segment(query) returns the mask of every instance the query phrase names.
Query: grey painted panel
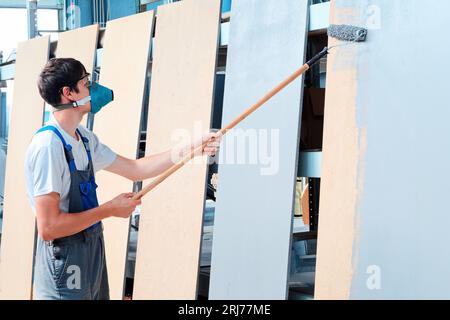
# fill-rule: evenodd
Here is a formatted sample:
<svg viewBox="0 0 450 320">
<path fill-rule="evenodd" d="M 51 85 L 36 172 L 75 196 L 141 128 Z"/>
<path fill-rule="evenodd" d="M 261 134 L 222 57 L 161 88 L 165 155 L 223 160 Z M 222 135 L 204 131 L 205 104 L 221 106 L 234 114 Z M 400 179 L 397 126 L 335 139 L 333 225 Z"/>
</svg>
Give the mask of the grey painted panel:
<svg viewBox="0 0 450 320">
<path fill-rule="evenodd" d="M 287 295 L 287 281 L 293 211 L 294 193 L 298 153 L 302 91 L 302 80 L 299 79 L 242 122 L 224 137 L 220 154 L 219 177 L 216 207 L 209 298 L 214 299 L 285 299 Z M 223 125 L 227 124 L 285 78 L 299 68 L 304 63 L 308 18 L 308 0 L 274 0 L 246 0 L 233 2 L 229 41 L 223 117 Z M 256 139 L 249 138 L 244 148 L 232 143 L 241 129 L 250 136 L 260 136 Z M 236 158 L 244 155 L 246 160 L 239 164 Z M 257 161 L 250 161 L 255 152 Z M 263 158 L 266 153 L 269 160 Z M 234 151 L 237 157 L 231 156 Z"/>
<path fill-rule="evenodd" d="M 360 132 L 366 131 L 366 148 L 364 157 L 359 163 L 362 185 L 356 209 L 357 237 L 354 241 L 354 270 L 350 298 L 363 299 L 406 299 L 450 298 L 450 231 L 450 210 L 448 201 L 450 186 L 450 134 L 449 117 L 450 83 L 447 76 L 450 71 L 450 46 L 439 30 L 447 30 L 450 8 L 450 1 L 402 0 L 391 1 L 387 0 L 335 0 L 335 14 L 345 14 L 347 8 L 353 8 L 355 15 L 351 18 L 370 27 L 368 41 L 358 47 L 355 61 L 351 62 L 345 55 L 340 55 L 336 64 L 351 64 L 357 68 L 356 122 Z"/>
</svg>

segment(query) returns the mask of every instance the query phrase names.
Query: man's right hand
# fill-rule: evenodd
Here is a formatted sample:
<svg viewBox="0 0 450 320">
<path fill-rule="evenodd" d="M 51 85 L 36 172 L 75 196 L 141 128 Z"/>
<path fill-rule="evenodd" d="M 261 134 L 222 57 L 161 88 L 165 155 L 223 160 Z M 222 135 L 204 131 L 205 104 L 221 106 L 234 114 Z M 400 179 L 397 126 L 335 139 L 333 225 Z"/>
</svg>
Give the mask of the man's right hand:
<svg viewBox="0 0 450 320">
<path fill-rule="evenodd" d="M 110 216 L 114 217 L 125 218 L 129 218 L 134 211 L 137 205 L 141 205 L 141 200 L 133 200 L 134 193 L 123 193 L 113 199 L 107 203 L 108 209 L 110 212 Z"/>
<path fill-rule="evenodd" d="M 141 204 L 141 200 L 132 200 L 134 193 L 124 193 L 98 207 L 94 208 L 78 213 L 67 213 L 61 212 L 59 207 L 60 201 L 60 193 L 52 192 L 45 195 L 35 197 L 35 201 L 37 224 L 39 236 L 45 241 L 50 241 L 55 239 L 72 235 L 84 230 L 96 223 L 106 218 L 112 217 L 129 218 L 137 206 Z"/>
</svg>

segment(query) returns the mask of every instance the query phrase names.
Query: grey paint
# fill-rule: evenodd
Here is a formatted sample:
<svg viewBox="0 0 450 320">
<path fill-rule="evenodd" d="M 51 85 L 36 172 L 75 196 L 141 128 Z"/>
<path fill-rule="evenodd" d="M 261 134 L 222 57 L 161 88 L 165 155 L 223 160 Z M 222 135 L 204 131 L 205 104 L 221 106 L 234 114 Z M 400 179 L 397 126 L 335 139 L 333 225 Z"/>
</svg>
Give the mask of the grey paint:
<svg viewBox="0 0 450 320">
<path fill-rule="evenodd" d="M 358 130 L 366 130 L 366 152 L 359 164 L 362 175 L 357 178 L 362 182 L 356 215 L 358 237 L 354 241 L 354 270 L 350 298 L 357 299 L 450 299 L 450 209 L 448 200 L 450 188 L 450 110 L 449 106 L 450 84 L 448 77 L 450 70 L 450 46 L 446 39 L 450 8 L 450 2 L 446 0 L 429 1 L 423 0 L 336 0 L 336 15 L 342 7 L 353 7 L 356 13 L 355 18 L 363 25 L 369 20 L 369 27 L 378 26 L 368 13 L 377 11 L 379 15 L 379 28 L 370 29 L 367 43 L 358 46 L 356 60 L 352 62 L 357 71 L 357 83 L 356 118 Z M 342 55 L 336 63 L 348 63 L 346 55 Z M 379 288 L 373 280 L 377 279 L 370 275 L 380 276 Z"/>
<path fill-rule="evenodd" d="M 236 149 L 227 145 L 231 140 L 230 132 L 224 138 L 221 146 L 216 210 L 209 295 L 210 299 L 285 299 L 287 295 L 287 281 L 292 224 L 294 194 L 298 153 L 302 91 L 302 80 L 299 79 L 238 125 L 236 129 L 254 129 L 279 130 L 279 153 L 275 156 L 279 161 L 279 169 L 276 174 L 262 175 L 260 170 L 268 167 L 260 161 L 255 164 L 241 164 L 223 163 L 228 153 Z M 231 121 L 304 63 L 306 37 L 308 22 L 308 1 L 276 0 L 247 0 L 233 2 L 229 41 L 223 114 L 223 126 Z M 251 148 L 247 144 L 244 153 Z"/>
</svg>

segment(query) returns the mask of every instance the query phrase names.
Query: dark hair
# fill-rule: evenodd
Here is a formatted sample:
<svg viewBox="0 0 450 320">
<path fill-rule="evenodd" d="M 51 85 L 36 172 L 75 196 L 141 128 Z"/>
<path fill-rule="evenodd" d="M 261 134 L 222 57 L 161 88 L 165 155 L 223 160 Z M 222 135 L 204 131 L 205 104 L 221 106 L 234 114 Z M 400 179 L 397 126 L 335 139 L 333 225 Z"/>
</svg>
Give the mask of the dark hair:
<svg viewBox="0 0 450 320">
<path fill-rule="evenodd" d="M 44 100 L 49 104 L 53 106 L 57 105 L 61 103 L 61 89 L 66 86 L 77 93 L 79 92 L 77 88 L 77 83 L 86 73 L 86 69 L 80 61 L 72 58 L 54 58 L 49 60 L 39 75 L 38 84 L 39 93 Z"/>
</svg>

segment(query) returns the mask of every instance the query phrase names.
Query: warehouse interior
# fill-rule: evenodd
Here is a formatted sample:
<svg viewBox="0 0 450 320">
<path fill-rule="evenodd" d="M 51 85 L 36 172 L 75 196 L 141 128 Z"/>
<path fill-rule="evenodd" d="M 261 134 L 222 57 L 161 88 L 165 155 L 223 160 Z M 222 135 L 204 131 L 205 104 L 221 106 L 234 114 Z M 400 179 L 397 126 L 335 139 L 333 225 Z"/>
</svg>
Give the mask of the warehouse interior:
<svg viewBox="0 0 450 320">
<path fill-rule="evenodd" d="M 297 174 L 295 188 L 292 234 L 286 300 L 309 300 L 314 299 L 317 242 L 319 219 L 319 208 L 324 121 L 327 60 L 326 56 L 304 76 L 301 118 L 301 129 L 298 150 Z M 50 34 L 50 58 L 54 57 L 57 46 L 58 36 L 64 32 L 97 24 L 100 28 L 96 52 L 95 77 L 101 77 L 104 38 L 107 22 L 113 20 L 153 10 L 158 14 L 158 7 L 172 5 L 177 0 L 42 0 L 38 1 L 4 0 L 0 2 L 0 24 L 2 29 L 11 28 L 22 28 L 22 32 L 15 41 L 19 42 Z M 10 42 L 4 45 L 8 48 L 4 50 L 0 39 L 0 151 L 0 231 L 3 214 L 4 188 L 6 164 L 8 160 L 8 135 L 15 75 L 15 48 L 10 48 Z M 209 164 L 205 188 L 205 197 L 197 291 L 197 300 L 208 299 L 211 265 L 211 253 L 214 236 L 214 217 L 217 186 L 220 182 L 220 165 Z M 221 0 L 220 35 L 215 75 L 215 85 L 211 128 L 220 129 L 223 124 L 222 111 L 227 70 L 228 32 L 233 21 L 232 0 Z M 309 60 L 328 45 L 327 28 L 329 24 L 330 4 L 327 0 L 310 0 L 308 4 L 309 28 L 305 50 L 305 61 Z M 123 297 L 132 300 L 133 294 L 136 254 L 139 234 L 140 209 L 133 214 L 130 225 Z M 149 63 L 141 118 L 138 157 L 142 157 L 146 154 L 147 123 L 149 99 L 151 88 L 152 58 Z M 4 26 L 2 20 L 7 15 L 18 17 L 13 26 Z M 95 128 L 95 119 L 91 115 L 86 125 L 90 129 Z M 134 184 L 134 191 L 142 190 L 143 182 Z M 50 110 L 47 105 L 44 117 L 44 124 L 50 115 Z M 156 17 L 156 29 L 158 21 Z"/>
<path fill-rule="evenodd" d="M 107 280 L 110 300 L 307 300 L 450 299 L 448 244 L 450 240 L 448 206 L 450 148 L 447 101 L 450 90 L 445 71 L 450 71 L 450 49 L 440 31 L 447 29 L 450 1 L 397 0 L 0 0 L 0 300 L 29 300 L 41 297 L 41 288 L 55 290 L 57 296 L 96 295 L 81 289 L 76 279 L 94 272 L 78 272 L 74 246 L 55 246 L 62 235 L 87 242 L 90 226 L 97 226 L 102 262 L 97 265 Z M 76 218 L 82 220 L 107 207 L 123 191 L 142 202 L 120 219 L 109 212 L 80 227 L 43 240 L 30 189 L 29 171 L 41 182 L 49 182 L 51 174 L 39 170 L 53 165 L 49 161 L 34 167 L 29 164 L 28 151 L 42 127 L 64 114 L 78 115 L 79 110 L 87 112 L 65 134 L 75 140 L 88 163 L 98 155 L 76 129 L 82 129 L 94 144 L 95 136 L 118 155 L 128 158 L 130 173 L 104 167 L 73 190 L 99 198 L 83 210 L 92 212 Z M 72 57 L 83 63 L 84 71 L 72 81 L 81 81 L 90 91 L 63 111 L 45 102 L 37 84 L 46 65 Z M 206 131 L 224 133 L 217 156 L 189 156 L 152 176 L 147 172 L 157 158 L 169 166 L 168 151 L 178 151 L 178 143 Z M 57 181 L 72 174 L 71 146 L 59 142 L 55 154 L 64 165 Z M 55 90 L 63 98 L 72 93 L 69 72 Z M 55 216 L 75 218 L 65 212 L 54 202 Z M 108 101 L 97 115 L 98 108 L 99 95 Z M 48 245 L 49 260 L 42 259 L 43 243 Z M 53 286 L 35 285 L 41 279 L 48 279 Z M 424 63 L 438 56 L 438 66 Z M 40 272 L 45 264 L 48 272 L 45 277 Z M 39 209 L 44 218 L 50 211 Z"/>
</svg>

